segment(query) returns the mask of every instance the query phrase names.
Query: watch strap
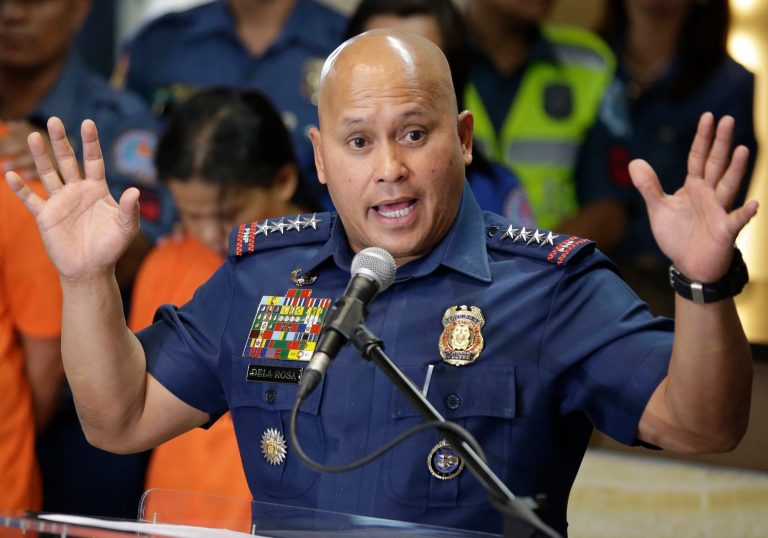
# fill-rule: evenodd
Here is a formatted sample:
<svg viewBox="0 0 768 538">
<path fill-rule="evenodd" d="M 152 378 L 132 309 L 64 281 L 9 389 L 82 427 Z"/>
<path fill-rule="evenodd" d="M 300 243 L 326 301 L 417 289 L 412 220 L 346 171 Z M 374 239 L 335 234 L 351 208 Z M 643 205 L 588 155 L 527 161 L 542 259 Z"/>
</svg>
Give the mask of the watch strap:
<svg viewBox="0 0 768 538">
<path fill-rule="evenodd" d="M 674 265 L 670 265 L 669 271 L 670 285 L 681 296 L 698 304 L 704 304 L 719 301 L 739 294 L 749 280 L 747 268 L 739 249 L 734 247 L 733 257 L 729 268 L 725 275 L 717 281 L 712 283 L 704 283 L 693 281 L 680 272 Z"/>
</svg>

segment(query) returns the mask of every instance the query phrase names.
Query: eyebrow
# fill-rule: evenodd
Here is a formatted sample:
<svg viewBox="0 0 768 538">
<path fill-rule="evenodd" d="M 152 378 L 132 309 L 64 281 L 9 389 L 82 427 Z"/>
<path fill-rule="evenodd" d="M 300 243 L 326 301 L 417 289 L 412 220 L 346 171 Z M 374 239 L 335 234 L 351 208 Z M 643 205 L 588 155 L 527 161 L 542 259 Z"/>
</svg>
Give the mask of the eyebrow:
<svg viewBox="0 0 768 538">
<path fill-rule="evenodd" d="M 401 119 L 408 119 L 414 117 L 423 117 L 427 116 L 427 113 L 423 107 L 417 106 L 401 113 L 398 117 Z M 358 116 L 343 117 L 340 123 L 346 127 L 353 127 L 364 124 L 368 121 L 366 118 Z"/>
</svg>

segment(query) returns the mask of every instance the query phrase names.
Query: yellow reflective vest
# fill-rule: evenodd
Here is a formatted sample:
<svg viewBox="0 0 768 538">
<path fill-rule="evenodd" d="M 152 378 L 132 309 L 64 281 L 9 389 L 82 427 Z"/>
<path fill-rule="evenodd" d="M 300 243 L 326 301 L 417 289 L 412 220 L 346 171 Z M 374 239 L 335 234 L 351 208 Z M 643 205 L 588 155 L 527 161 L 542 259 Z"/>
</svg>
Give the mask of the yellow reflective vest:
<svg viewBox="0 0 768 538">
<path fill-rule="evenodd" d="M 582 28 L 559 26 L 543 26 L 542 36 L 550 43 L 555 59 L 534 58 L 526 69 L 517 94 L 504 122 L 501 132 L 497 133 L 474 85 L 469 83 L 465 95 L 465 106 L 475 114 L 474 135 L 475 141 L 489 158 L 506 165 L 516 172 L 524 186 L 530 202 L 537 225 L 546 228 L 555 228 L 562 219 L 576 213 L 578 207 L 574 177 L 579 150 L 588 130 L 597 119 L 603 97 L 614 78 L 616 63 L 613 53 L 599 37 Z M 562 105 L 564 95 L 566 104 L 570 99 L 570 106 L 564 109 Z M 561 106 L 550 106 L 552 101 L 559 101 Z"/>
</svg>

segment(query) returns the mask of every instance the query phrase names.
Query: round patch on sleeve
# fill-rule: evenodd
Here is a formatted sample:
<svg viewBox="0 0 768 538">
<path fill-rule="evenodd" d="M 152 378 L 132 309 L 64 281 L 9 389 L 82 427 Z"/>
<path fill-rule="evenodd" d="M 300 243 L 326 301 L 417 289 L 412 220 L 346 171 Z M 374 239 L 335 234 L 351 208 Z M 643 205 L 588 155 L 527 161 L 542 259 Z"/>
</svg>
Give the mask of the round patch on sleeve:
<svg viewBox="0 0 768 538">
<path fill-rule="evenodd" d="M 155 185 L 157 181 L 153 159 L 157 143 L 157 135 L 150 130 L 140 129 L 125 131 L 117 139 L 113 146 L 114 166 L 120 173 L 135 179 L 139 183 L 146 185 Z"/>
</svg>

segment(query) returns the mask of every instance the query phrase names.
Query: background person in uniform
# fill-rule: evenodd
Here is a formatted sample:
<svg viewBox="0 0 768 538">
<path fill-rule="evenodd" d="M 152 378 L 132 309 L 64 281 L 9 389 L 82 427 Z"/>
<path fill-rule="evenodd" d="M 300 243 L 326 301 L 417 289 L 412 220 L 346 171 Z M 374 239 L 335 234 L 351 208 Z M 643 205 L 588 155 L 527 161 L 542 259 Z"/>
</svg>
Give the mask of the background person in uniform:
<svg viewBox="0 0 768 538">
<path fill-rule="evenodd" d="M 461 13 L 451 0 L 362 0 L 349 18 L 346 34 L 347 39 L 373 28 L 391 28 L 411 32 L 428 38 L 440 47 L 449 63 L 459 111 L 464 109 L 463 96 L 469 75 L 469 53 L 466 27 Z M 488 160 L 477 146 L 473 146 L 473 158 L 466 170 L 467 178 L 475 196 L 483 209 L 501 214 L 520 225 L 532 228 L 535 224 L 527 196 L 516 175 L 503 165 Z"/>
<path fill-rule="evenodd" d="M 139 98 L 126 92 L 111 89 L 106 81 L 90 72 L 73 51 L 73 41 L 92 4 L 87 0 L 48 0 L 32 2 L 20 0 L 3 0 L 0 4 L 0 118 L 7 126 L 6 135 L 0 138 L 0 155 L 9 169 L 23 169 L 33 165 L 26 143 L 27 134 L 42 128 L 49 117 L 56 114 L 74 126 L 89 116 L 99 122 L 111 194 L 118 197 L 129 186 L 140 186 L 142 232 L 136 235 L 117 267 L 119 284 L 126 293 L 141 260 L 155 238 L 169 230 L 174 218 L 171 196 L 155 182 L 152 155 L 156 141 L 156 123 L 149 110 Z M 76 417 L 70 394 L 63 395 L 60 410 L 39 438 L 38 451 L 43 474 L 45 510 L 112 515 L 134 515 L 143 476 L 144 459 L 134 456 L 121 458 L 95 449 L 86 443 Z M 82 147 L 76 144 L 75 153 L 78 162 L 82 162 Z M 137 491 L 131 493 L 132 479 Z M 60 388 L 55 381 L 51 387 Z M 115 508 L 122 505 L 125 512 Z"/>
<path fill-rule="evenodd" d="M 311 0 L 217 0 L 188 10 L 166 14 L 145 25 L 127 44 L 123 58 L 119 62 L 115 79 L 144 97 L 158 114 L 162 114 L 195 89 L 208 86 L 229 86 L 242 89 L 250 88 L 262 91 L 282 114 L 291 134 L 302 170 L 306 177 L 314 177 L 314 167 L 308 129 L 317 123 L 316 92 L 320 66 L 328 53 L 339 43 L 344 27 L 344 16 Z M 305 184 L 305 188 L 320 190 L 314 182 Z"/>
<path fill-rule="evenodd" d="M 95 124 L 85 121 L 81 131 L 87 156 L 84 180 L 75 166 L 61 121 L 52 118 L 48 128 L 63 176 L 54 173 L 40 135 L 28 139 L 50 197 L 47 202 L 32 194 L 16 173 L 5 178 L 36 217 L 61 278 L 64 295 L 62 354 L 89 440 L 121 453 L 146 449 L 231 410 L 250 489 L 257 500 L 457 527 L 500 531 L 500 520 L 474 476 L 448 465 L 450 451 L 437 432 L 423 432 L 364 468 L 340 475 L 310 472 L 283 435 L 298 385 L 275 382 L 279 372 L 297 374 L 314 348 L 298 329 L 270 327 L 275 307 L 311 332 L 348 283 L 352 254 L 373 245 L 390 251 L 398 266 L 397 281 L 371 303 L 366 326 L 383 340 L 403 371 L 419 386 L 433 366 L 427 397 L 440 412 L 471 430 L 485 450 L 489 465 L 517 495 L 547 494 L 549 524 L 565 533 L 567 497 L 594 426 L 621 441 L 689 452 L 730 450 L 744 434 L 750 406 L 751 354 L 731 297 L 744 285 L 745 269 L 733 246 L 737 234 L 758 210 L 754 200 L 732 211 L 731 202 L 748 159 L 745 147 L 729 152 L 734 121 L 703 115 L 692 146 L 685 188 L 665 196 L 651 167 L 641 160 L 631 163 L 632 179 L 645 197 L 660 247 L 690 281 L 707 283 L 700 301 L 683 275 L 675 280 L 677 319 L 654 318 L 589 240 L 545 230 L 524 232 L 502 217 L 480 210 L 463 176 L 471 157 L 473 116 L 467 110 L 458 114 L 447 61 L 433 42 L 409 33 L 375 29 L 341 45 L 326 61 L 320 86 L 320 129 L 311 131 L 320 181 L 326 182 L 338 212 L 241 225 L 231 233 L 229 259 L 183 308 L 161 307 L 152 326 L 135 336 L 126 327 L 113 274 L 114 263 L 137 230 L 135 189 L 126 191 L 118 202 L 107 198 Z M 342 349 L 319 388 L 306 399 L 299 415 L 299 433 L 310 456 L 332 466 L 355 459 L 421 420 L 378 370 L 349 347 Z M 466 322 L 484 343 L 458 355 L 440 347 L 445 329 Z"/>
<path fill-rule="evenodd" d="M 522 181 L 532 207 L 535 221 L 540 226 L 557 229 L 596 240 L 602 250 L 610 249 L 621 239 L 626 219 L 625 197 L 631 193 L 631 183 L 627 174 L 628 155 L 626 145 L 628 126 L 623 93 L 615 78 L 615 59 L 609 48 L 597 36 L 582 28 L 550 25 L 542 23 L 555 1 L 499 0 L 468 0 L 465 14 L 472 38 L 471 83 L 466 89 L 464 104 L 475 116 L 475 141 L 489 157 L 510 167 Z"/>
<path fill-rule="evenodd" d="M 600 30 L 617 55 L 618 73 L 627 90 L 632 131 L 629 146 L 632 157 L 642 158 L 652 165 L 660 177 L 665 192 L 674 192 L 683 185 L 688 141 L 695 132 L 699 115 L 708 110 L 718 117 L 728 114 L 735 119 L 734 144 L 749 147 L 750 157 L 746 174 L 736 198 L 737 205 L 745 199 L 757 152 L 753 121 L 754 76 L 727 54 L 726 45 L 730 17 L 727 0 L 651 2 L 630 0 L 612 0 L 607 3 Z M 629 202 L 629 217 L 626 233 L 619 247 L 610 252 L 628 282 L 657 314 L 672 315 L 674 304 L 666 289 L 668 285 L 667 269 L 669 261 L 655 243 L 641 196 L 634 192 Z"/>
<path fill-rule="evenodd" d="M 174 196 L 182 230 L 180 237 L 170 238 L 153 250 L 143 264 L 137 277 L 129 325 L 135 332 L 150 325 L 156 310 L 163 304 L 182 305 L 192 298 L 194 291 L 210 277 L 227 257 L 229 230 L 237 224 L 316 210 L 316 203 L 299 190 L 299 172 L 289 135 L 278 113 L 264 96 L 256 91 L 213 88 L 199 91 L 175 109 L 160 139 L 155 159 L 159 179 L 167 184 Z M 209 430 L 195 429 L 154 449 L 148 467 L 145 489 L 162 488 L 236 498 L 251 499 L 243 472 L 230 414 L 225 414 Z M 203 498 L 199 504 L 185 507 L 200 520 L 219 521 L 239 514 L 226 514 L 218 504 L 213 511 Z M 240 514 L 246 523 L 251 515 L 248 503 L 248 513 Z"/>
</svg>

